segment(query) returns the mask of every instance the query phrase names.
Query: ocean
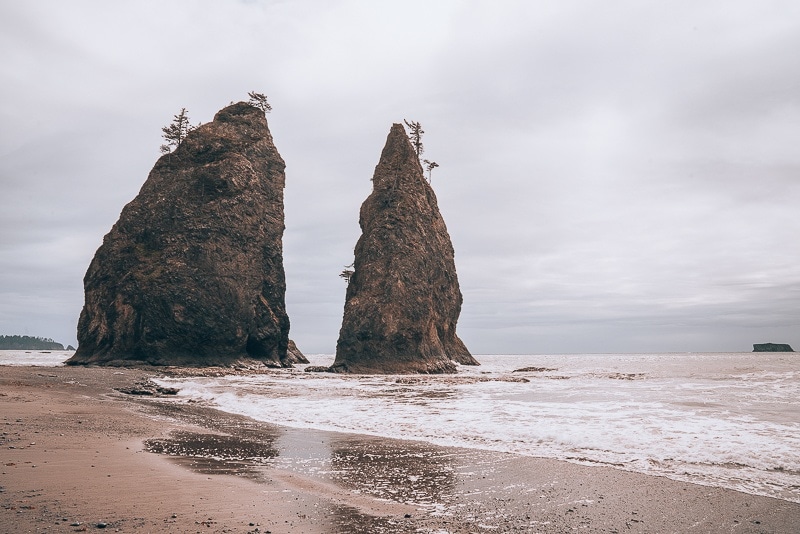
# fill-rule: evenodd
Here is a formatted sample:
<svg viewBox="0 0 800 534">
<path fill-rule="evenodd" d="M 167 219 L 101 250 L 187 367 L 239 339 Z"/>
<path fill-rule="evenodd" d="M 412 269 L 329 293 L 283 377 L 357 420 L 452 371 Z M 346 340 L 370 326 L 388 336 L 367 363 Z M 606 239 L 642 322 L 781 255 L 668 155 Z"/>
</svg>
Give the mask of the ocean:
<svg viewBox="0 0 800 534">
<path fill-rule="evenodd" d="M 75 353 L 72 351 L 56 351 L 24 350 L 0 350 L 0 366 L 57 366 L 61 365 L 70 357 Z"/>
<path fill-rule="evenodd" d="M 304 366 L 257 375 L 158 379 L 162 385 L 181 388 L 175 402 L 194 402 L 284 426 L 365 434 L 554 459 L 590 465 L 599 465 L 800 502 L 800 353 L 669 353 L 651 354 L 479 355 L 481 367 L 460 366 L 458 375 L 342 375 L 303 372 Z M 28 363 L 25 358 L 57 365 L 72 353 L 44 354 L 1 351 L 0 364 Z M 310 355 L 311 365 L 330 365 L 333 355 Z"/>
</svg>

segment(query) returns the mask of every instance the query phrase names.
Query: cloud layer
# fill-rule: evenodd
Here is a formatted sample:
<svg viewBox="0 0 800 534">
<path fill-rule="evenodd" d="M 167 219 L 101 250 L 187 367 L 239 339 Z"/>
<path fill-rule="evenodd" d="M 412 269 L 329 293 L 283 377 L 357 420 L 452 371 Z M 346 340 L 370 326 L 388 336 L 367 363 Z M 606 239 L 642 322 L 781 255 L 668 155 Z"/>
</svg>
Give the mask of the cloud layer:
<svg viewBox="0 0 800 534">
<path fill-rule="evenodd" d="M 0 218 L 0 333 L 40 335 L 75 345 L 75 326 L 83 302 L 82 277 L 95 251 L 123 207 L 137 193 L 158 155 L 161 129 L 181 107 L 187 107 L 194 121 L 209 121 L 218 109 L 254 90 L 268 94 L 274 111 L 267 117 L 277 146 L 287 163 L 285 258 L 292 336 L 307 353 L 334 351 L 346 290 L 338 274 L 350 261 L 359 234 L 358 213 L 391 123 L 418 119 L 426 131 L 424 156 L 439 162 L 432 180 L 456 250 L 456 262 L 465 301 L 458 332 L 474 353 L 737 351 L 766 340 L 800 345 L 800 217 L 796 216 L 800 192 L 800 71 L 794 54 L 800 47 L 800 5 L 794 2 L 462 2 L 271 1 L 68 2 L 34 0 L 0 5 L 0 119 L 0 181 L 5 202 Z"/>
</svg>

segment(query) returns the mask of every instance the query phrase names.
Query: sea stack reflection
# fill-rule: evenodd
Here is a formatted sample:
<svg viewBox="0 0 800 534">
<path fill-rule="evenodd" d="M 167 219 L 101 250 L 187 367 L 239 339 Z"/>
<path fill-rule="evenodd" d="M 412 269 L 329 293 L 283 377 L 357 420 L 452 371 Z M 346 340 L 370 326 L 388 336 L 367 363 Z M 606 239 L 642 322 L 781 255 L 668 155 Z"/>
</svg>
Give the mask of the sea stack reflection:
<svg viewBox="0 0 800 534">
<path fill-rule="evenodd" d="M 478 365 L 456 333 L 456 325 L 461 309 L 462 299 L 455 268 L 453 247 L 432 188 L 426 181 L 418 157 L 401 124 L 393 124 L 373 177 L 373 191 L 361 206 L 360 223 L 362 234 L 355 247 L 354 271 L 348 284 L 343 320 L 332 371 L 358 373 L 448 373 L 457 371 L 453 361 L 470 365 Z"/>
</svg>

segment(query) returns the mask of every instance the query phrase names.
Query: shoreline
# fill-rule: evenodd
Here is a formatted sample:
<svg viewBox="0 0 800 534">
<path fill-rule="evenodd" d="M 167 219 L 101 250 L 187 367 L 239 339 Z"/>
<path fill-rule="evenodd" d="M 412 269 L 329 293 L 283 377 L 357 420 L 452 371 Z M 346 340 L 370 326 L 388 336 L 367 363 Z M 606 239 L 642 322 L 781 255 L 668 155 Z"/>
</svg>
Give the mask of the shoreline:
<svg viewBox="0 0 800 534">
<path fill-rule="evenodd" d="M 795 532 L 800 524 L 800 504 L 610 468 L 478 450 L 442 447 L 420 442 L 276 426 L 200 406 L 117 392 L 164 374 L 160 369 L 0 366 L 0 532 L 71 532 L 99 528 L 122 532 L 304 532 L 326 534 L 356 532 L 562 532 L 579 529 L 591 532 Z"/>
</svg>

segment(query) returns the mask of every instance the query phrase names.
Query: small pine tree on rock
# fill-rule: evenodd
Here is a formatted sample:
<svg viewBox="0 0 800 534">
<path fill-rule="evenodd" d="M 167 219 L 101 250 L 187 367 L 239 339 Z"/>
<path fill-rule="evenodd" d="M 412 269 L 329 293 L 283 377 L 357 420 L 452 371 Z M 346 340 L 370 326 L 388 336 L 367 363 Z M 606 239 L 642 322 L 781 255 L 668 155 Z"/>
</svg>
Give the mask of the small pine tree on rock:
<svg viewBox="0 0 800 534">
<path fill-rule="evenodd" d="M 271 105 L 267 102 L 267 96 L 263 94 L 251 91 L 247 93 L 249 97 L 248 103 L 262 110 L 265 114 L 270 112 L 272 109 Z"/>
<path fill-rule="evenodd" d="M 162 153 L 166 154 L 178 147 L 183 140 L 196 126 L 191 126 L 189 120 L 188 112 L 186 108 L 182 108 L 179 114 L 175 115 L 171 124 L 162 128 L 162 136 L 167 143 L 161 145 L 160 149 Z"/>
<path fill-rule="evenodd" d="M 431 183 L 432 181 L 432 170 L 437 167 L 439 167 L 439 164 L 434 161 L 432 161 L 425 159 L 423 162 L 428 173 L 428 182 Z"/>
<path fill-rule="evenodd" d="M 424 150 L 424 148 L 421 139 L 424 132 L 421 127 L 421 123 L 414 121 L 409 121 L 404 119 L 404 121 L 409 130 L 409 134 L 408 135 L 414 149 L 418 158 L 420 157 Z"/>
</svg>

